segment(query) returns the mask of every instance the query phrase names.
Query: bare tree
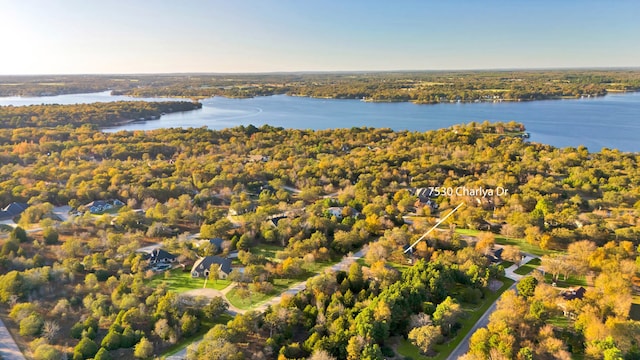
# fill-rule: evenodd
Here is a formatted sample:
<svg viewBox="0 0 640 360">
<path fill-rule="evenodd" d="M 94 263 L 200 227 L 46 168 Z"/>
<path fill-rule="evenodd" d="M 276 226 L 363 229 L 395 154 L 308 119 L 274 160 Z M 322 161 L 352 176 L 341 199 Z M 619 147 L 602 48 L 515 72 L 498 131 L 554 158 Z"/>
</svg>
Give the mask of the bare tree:
<svg viewBox="0 0 640 360">
<path fill-rule="evenodd" d="M 44 322 L 42 330 L 42 337 L 46 339 L 50 342 L 58 333 L 60 329 L 60 327 L 57 322 L 48 320 Z"/>
</svg>

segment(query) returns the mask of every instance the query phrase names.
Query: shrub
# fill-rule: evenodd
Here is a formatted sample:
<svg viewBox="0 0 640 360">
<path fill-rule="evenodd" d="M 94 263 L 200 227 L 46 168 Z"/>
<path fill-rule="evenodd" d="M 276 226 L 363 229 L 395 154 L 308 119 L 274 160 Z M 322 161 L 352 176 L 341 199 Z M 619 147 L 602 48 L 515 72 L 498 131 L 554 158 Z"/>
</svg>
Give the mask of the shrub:
<svg viewBox="0 0 640 360">
<path fill-rule="evenodd" d="M 78 359 L 77 355 L 80 355 L 79 359 L 85 359 L 94 357 L 98 351 L 98 347 L 96 343 L 92 340 L 86 337 L 84 337 L 76 346 L 74 349 L 74 354 L 73 358 L 74 360 Z"/>
<path fill-rule="evenodd" d="M 41 333 L 44 322 L 41 316 L 37 313 L 33 313 L 20 321 L 20 328 L 19 333 L 23 336 L 35 336 Z"/>
</svg>

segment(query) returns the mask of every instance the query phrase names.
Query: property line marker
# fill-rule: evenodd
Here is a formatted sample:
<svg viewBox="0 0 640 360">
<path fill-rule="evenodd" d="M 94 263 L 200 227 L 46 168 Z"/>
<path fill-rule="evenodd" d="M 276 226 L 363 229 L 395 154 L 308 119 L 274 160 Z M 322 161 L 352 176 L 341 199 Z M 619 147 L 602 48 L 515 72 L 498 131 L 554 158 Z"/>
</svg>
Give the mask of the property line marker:
<svg viewBox="0 0 640 360">
<path fill-rule="evenodd" d="M 450 216 L 454 213 L 461 207 L 465 204 L 463 203 L 465 202 L 461 203 L 451 211 L 444 217 L 438 221 L 435 225 L 426 232 L 417 240 L 409 247 L 403 252 L 406 253 L 412 250 L 415 245 L 421 241 L 432 231 L 436 228 Z"/>
</svg>

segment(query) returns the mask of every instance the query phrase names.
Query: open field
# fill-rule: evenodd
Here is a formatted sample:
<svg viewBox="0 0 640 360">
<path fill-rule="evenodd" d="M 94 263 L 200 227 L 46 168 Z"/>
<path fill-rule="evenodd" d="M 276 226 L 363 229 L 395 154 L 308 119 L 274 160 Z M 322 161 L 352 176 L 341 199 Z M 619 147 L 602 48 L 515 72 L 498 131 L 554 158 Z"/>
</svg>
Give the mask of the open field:
<svg viewBox="0 0 640 360">
<path fill-rule="evenodd" d="M 150 280 L 149 285 L 155 287 L 163 283 L 167 284 L 169 290 L 179 293 L 191 290 L 203 288 L 205 282 L 203 278 L 192 278 L 189 272 L 185 272 L 180 269 L 172 269 L 167 272 L 168 276 L 164 273 L 160 273 L 156 275 Z M 232 282 L 228 280 L 218 280 L 216 281 L 207 281 L 206 288 L 221 290 L 227 287 Z"/>
<path fill-rule="evenodd" d="M 519 247 L 523 252 L 532 254 L 537 256 L 541 256 L 556 253 L 559 251 L 547 250 L 541 249 L 539 246 L 526 242 L 523 238 L 513 238 L 502 236 L 504 235 L 495 234 L 495 240 L 496 244 L 503 245 L 514 245 Z M 470 229 L 462 229 L 456 228 L 456 233 L 463 235 L 471 236 L 475 236 L 482 231 Z"/>
</svg>

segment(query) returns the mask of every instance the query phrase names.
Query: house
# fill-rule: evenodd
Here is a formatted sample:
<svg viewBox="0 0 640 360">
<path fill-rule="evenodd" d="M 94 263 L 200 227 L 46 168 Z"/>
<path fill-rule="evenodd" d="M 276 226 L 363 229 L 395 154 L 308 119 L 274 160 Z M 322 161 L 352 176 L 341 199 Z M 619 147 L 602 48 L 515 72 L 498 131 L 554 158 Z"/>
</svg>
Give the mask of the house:
<svg viewBox="0 0 640 360">
<path fill-rule="evenodd" d="M 360 213 L 355 209 L 351 207 L 347 206 L 348 207 L 339 207 L 335 206 L 337 207 L 330 207 L 325 210 L 325 212 L 326 216 L 331 217 L 335 217 L 339 220 L 342 220 L 345 216 L 358 217 Z"/>
<path fill-rule="evenodd" d="M 0 211 L 0 220 L 9 220 L 19 215 L 30 206 L 26 203 L 12 202 Z"/>
<path fill-rule="evenodd" d="M 259 154 L 254 154 L 256 155 L 250 155 L 248 156 L 248 160 L 251 162 L 265 162 L 269 161 L 269 156 L 267 156 Z"/>
<path fill-rule="evenodd" d="M 564 316 L 572 319 L 576 319 L 577 315 L 575 310 L 575 306 L 572 300 L 578 300 L 583 299 L 586 292 L 586 290 L 584 287 L 580 287 L 576 289 L 567 289 L 560 292 L 561 299 L 557 303 L 558 307 L 563 311 Z"/>
<path fill-rule="evenodd" d="M 96 200 L 89 203 L 84 206 L 93 214 L 100 213 L 107 211 L 111 209 L 117 208 L 121 207 L 125 205 L 122 201 L 115 199 L 117 200 Z"/>
<path fill-rule="evenodd" d="M 191 274 L 192 277 L 201 277 L 208 278 L 212 267 L 218 269 L 219 278 L 223 279 L 227 278 L 232 269 L 231 270 L 231 265 L 232 261 L 228 258 L 224 258 L 217 256 L 209 256 L 198 259 L 192 267 Z"/>
<path fill-rule="evenodd" d="M 415 209 L 420 208 L 424 208 L 425 206 L 429 206 L 432 211 L 437 209 L 438 208 L 438 204 L 433 199 L 429 198 L 418 197 L 414 204 Z"/>
<path fill-rule="evenodd" d="M 502 261 L 502 255 L 503 249 L 501 246 L 500 248 L 492 249 L 485 255 L 490 262 L 493 263 L 498 263 Z"/>
<path fill-rule="evenodd" d="M 585 288 L 581 286 L 582 287 L 580 287 L 576 289 L 568 289 L 562 292 L 561 295 L 565 300 L 583 299 L 584 296 L 586 292 Z"/>
<path fill-rule="evenodd" d="M 177 261 L 177 256 L 170 253 L 164 250 L 157 248 L 152 251 L 150 255 L 149 260 L 151 265 L 172 263 L 176 261 Z"/>
</svg>

